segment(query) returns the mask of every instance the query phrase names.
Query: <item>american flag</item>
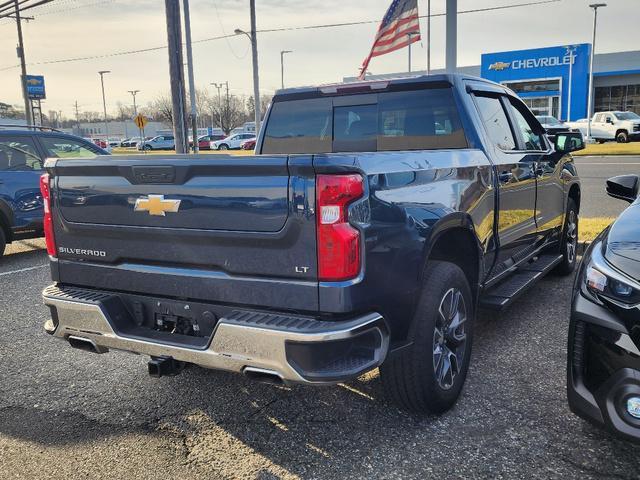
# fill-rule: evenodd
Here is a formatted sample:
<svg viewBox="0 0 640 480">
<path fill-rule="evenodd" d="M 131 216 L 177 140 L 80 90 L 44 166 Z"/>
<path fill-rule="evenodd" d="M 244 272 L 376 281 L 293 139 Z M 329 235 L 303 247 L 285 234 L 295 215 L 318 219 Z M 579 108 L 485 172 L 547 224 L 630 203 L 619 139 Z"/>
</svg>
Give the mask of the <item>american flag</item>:
<svg viewBox="0 0 640 480">
<path fill-rule="evenodd" d="M 364 79 L 370 61 L 373 57 L 386 54 L 402 48 L 420 40 L 420 30 L 417 0 L 393 0 L 380 25 L 371 50 L 361 67 L 360 79 Z"/>
</svg>

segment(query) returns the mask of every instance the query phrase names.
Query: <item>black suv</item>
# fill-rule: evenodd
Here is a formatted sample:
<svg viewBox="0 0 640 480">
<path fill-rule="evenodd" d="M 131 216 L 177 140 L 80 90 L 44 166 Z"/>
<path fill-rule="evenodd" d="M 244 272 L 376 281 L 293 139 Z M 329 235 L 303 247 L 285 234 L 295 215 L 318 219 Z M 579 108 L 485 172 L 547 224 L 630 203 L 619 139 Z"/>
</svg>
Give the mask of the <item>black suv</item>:
<svg viewBox="0 0 640 480">
<path fill-rule="evenodd" d="M 98 155 L 108 155 L 107 151 L 84 139 L 51 129 L 40 127 L 28 127 L 0 125 L 0 258 L 7 243 L 17 240 L 42 236 L 43 232 L 42 222 L 43 208 L 39 185 L 39 181 L 45 158 L 55 158 L 92 157 Z"/>
</svg>

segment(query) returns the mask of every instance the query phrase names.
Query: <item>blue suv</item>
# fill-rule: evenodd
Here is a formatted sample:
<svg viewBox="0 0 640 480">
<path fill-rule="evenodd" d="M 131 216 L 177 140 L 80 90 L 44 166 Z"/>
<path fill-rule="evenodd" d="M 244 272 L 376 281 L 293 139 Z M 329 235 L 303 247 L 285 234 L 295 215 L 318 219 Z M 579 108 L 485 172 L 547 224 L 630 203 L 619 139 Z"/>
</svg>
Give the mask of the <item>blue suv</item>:
<svg viewBox="0 0 640 480">
<path fill-rule="evenodd" d="M 108 155 L 107 151 L 84 139 L 54 130 L 41 127 L 0 126 L 0 258 L 7 244 L 17 240 L 43 236 L 43 208 L 39 185 L 39 180 L 45 159 L 51 157 L 61 158 L 88 157 L 100 155 Z"/>
</svg>

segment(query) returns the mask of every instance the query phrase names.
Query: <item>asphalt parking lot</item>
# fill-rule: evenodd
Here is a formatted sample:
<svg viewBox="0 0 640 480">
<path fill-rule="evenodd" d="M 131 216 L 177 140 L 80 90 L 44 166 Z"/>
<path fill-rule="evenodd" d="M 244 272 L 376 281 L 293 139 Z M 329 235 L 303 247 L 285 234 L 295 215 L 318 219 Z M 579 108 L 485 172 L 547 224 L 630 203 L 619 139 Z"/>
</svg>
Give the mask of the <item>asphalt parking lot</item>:
<svg viewBox="0 0 640 480">
<path fill-rule="evenodd" d="M 503 315 L 484 314 L 479 317 L 470 374 L 461 399 L 454 409 L 441 417 L 412 416 L 384 401 L 376 371 L 345 385 L 327 388 L 277 387 L 253 383 L 239 376 L 192 367 L 174 378 L 152 379 L 146 375 L 146 358 L 120 352 L 98 355 L 81 352 L 47 336 L 41 327 L 48 314 L 40 299 L 40 290 L 50 282 L 42 240 L 13 244 L 0 263 L 0 478 L 331 478 L 603 478 L 636 479 L 640 471 L 640 446 L 618 440 L 569 413 L 565 396 L 565 360 L 571 278 L 548 277 Z M 582 175 L 593 175 L 593 185 L 612 174 L 591 157 L 577 160 Z M 598 193 L 585 182 L 584 209 L 599 209 Z M 639 169 L 629 165 L 621 174 Z M 618 212 L 625 206 L 614 200 Z"/>
<path fill-rule="evenodd" d="M 616 217 L 626 207 L 625 203 L 610 197 L 606 194 L 605 185 L 606 179 L 614 176 L 632 173 L 640 174 L 640 156 L 624 156 L 576 156 L 575 160 L 583 187 L 583 195 L 580 215 L 586 218 L 599 217 Z"/>
</svg>

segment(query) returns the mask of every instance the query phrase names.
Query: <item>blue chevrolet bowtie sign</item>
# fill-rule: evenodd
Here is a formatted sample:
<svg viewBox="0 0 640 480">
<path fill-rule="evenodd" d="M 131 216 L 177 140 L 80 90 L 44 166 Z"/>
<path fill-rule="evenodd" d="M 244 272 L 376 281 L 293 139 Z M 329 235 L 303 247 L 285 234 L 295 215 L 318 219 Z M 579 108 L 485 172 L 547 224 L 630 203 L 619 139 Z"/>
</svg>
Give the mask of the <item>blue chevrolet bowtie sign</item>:
<svg viewBox="0 0 640 480">
<path fill-rule="evenodd" d="M 40 100 L 46 98 L 44 76 L 40 75 L 27 75 L 25 78 L 27 89 L 28 99 Z"/>
</svg>

